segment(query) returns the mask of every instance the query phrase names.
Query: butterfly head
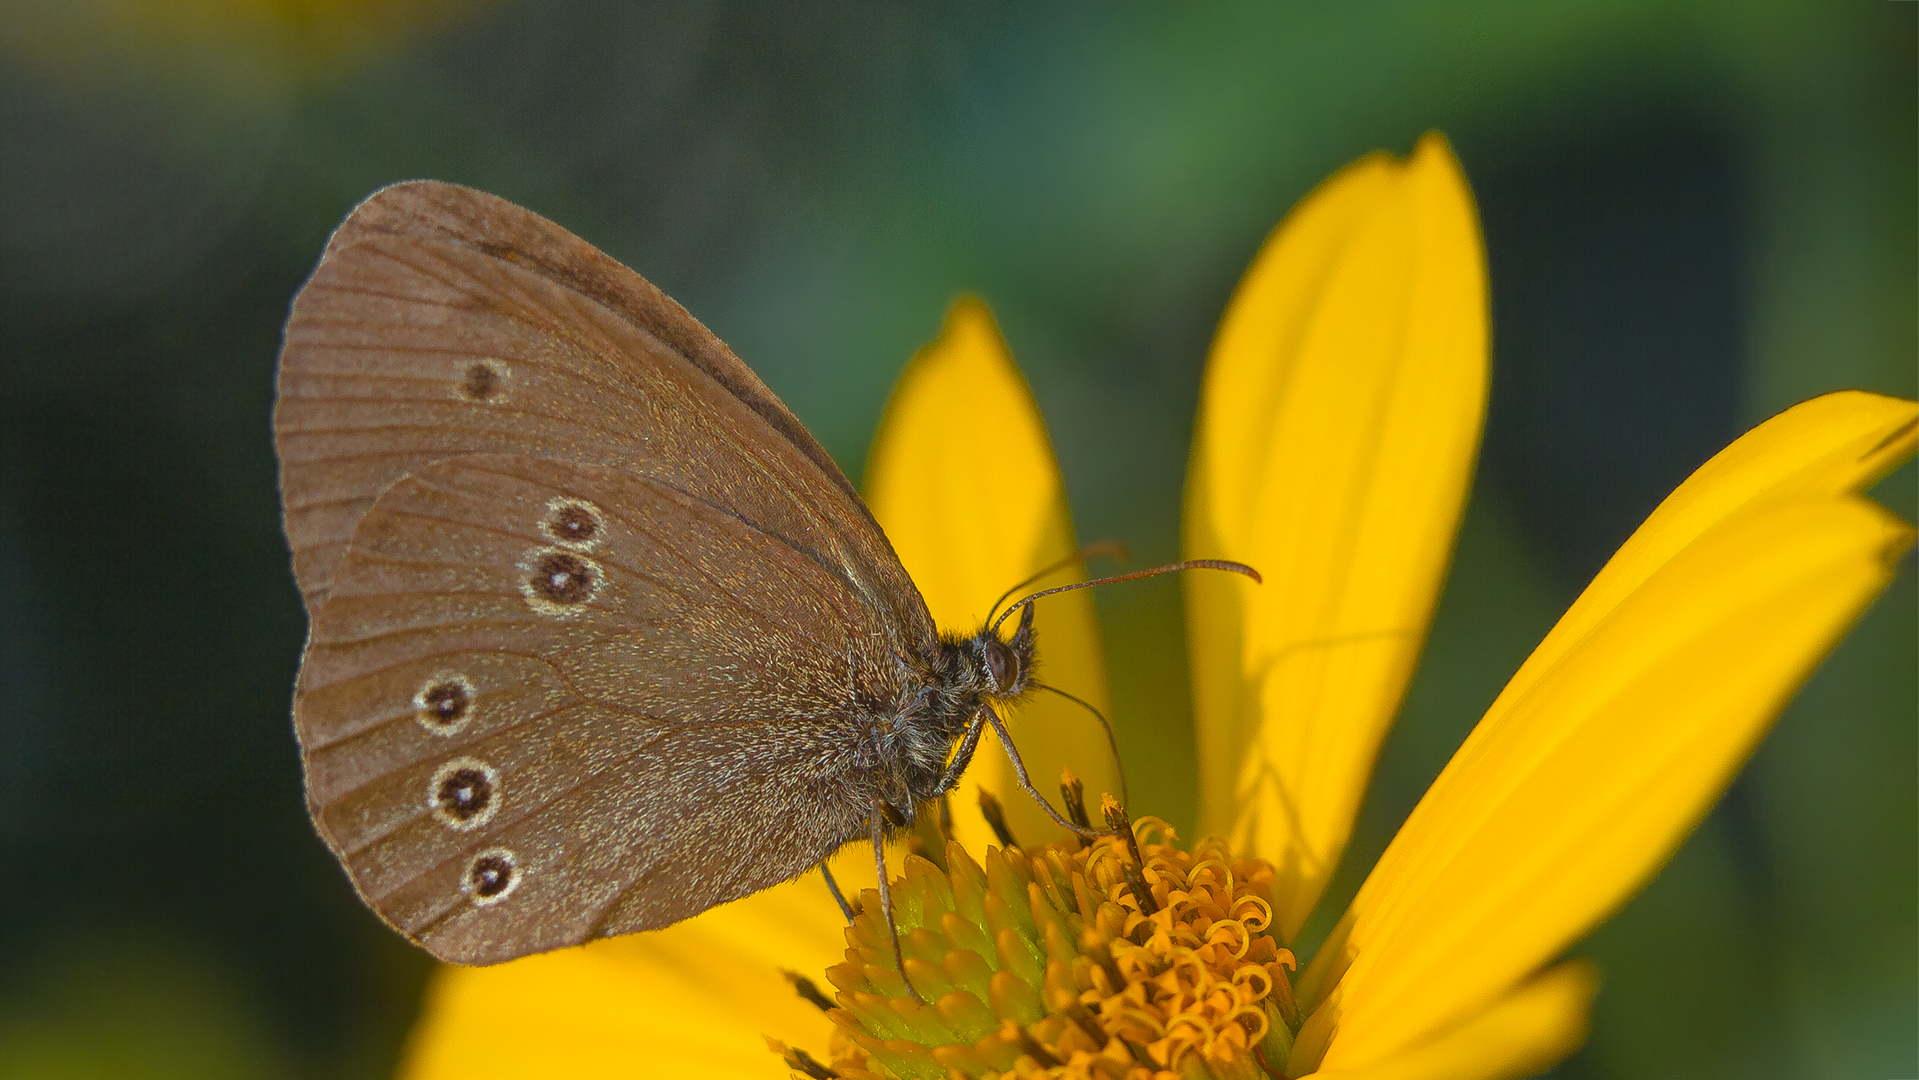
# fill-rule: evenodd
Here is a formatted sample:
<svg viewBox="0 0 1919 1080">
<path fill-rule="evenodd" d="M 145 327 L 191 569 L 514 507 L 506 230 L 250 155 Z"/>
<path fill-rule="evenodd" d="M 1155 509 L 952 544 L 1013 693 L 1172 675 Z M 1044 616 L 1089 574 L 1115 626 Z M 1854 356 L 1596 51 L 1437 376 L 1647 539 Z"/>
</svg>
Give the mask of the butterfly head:
<svg viewBox="0 0 1919 1080">
<path fill-rule="evenodd" d="M 984 627 L 965 644 L 970 665 L 976 673 L 977 685 L 982 696 L 997 700 L 1019 699 L 1030 687 L 1036 658 L 1034 639 L 1032 606 L 1026 605 L 1017 627 L 1009 639 L 1002 639 L 991 626 Z"/>
</svg>

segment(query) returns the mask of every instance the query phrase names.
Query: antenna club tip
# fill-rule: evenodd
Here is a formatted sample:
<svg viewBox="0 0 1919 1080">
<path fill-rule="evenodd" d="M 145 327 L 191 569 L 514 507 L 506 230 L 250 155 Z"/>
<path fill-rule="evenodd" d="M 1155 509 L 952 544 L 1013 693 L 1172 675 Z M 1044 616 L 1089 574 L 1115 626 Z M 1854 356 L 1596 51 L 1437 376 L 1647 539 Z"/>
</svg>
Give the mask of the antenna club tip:
<svg viewBox="0 0 1919 1080">
<path fill-rule="evenodd" d="M 1249 578 L 1257 584 L 1263 584 L 1263 576 L 1253 567 L 1245 563 L 1234 560 L 1218 559 L 1193 560 L 1190 566 L 1207 568 L 1233 572 Z"/>
</svg>

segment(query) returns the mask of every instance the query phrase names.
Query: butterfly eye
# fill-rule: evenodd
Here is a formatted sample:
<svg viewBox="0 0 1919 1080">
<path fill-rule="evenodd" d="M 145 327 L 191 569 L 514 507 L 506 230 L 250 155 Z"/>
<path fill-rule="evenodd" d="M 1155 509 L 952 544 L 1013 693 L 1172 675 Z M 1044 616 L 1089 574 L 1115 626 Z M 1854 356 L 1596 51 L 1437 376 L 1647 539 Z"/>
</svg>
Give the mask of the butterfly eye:
<svg viewBox="0 0 1919 1080">
<path fill-rule="evenodd" d="M 986 667 L 992 680 L 994 693 L 1005 693 L 1012 689 L 1020 673 L 1020 663 L 1011 648 L 997 638 L 988 636 L 985 652 Z"/>
<path fill-rule="evenodd" d="M 468 895 L 476 905 L 484 906 L 502 900 L 516 888 L 522 876 L 514 853 L 504 848 L 495 848 L 482 852 L 472 860 L 462 881 L 462 891 Z"/>
<path fill-rule="evenodd" d="M 483 826 L 495 816 L 499 802 L 499 776 L 493 767 L 475 758 L 463 757 L 446 763 L 436 770 L 429 782 L 427 793 L 428 808 L 441 823 L 458 831 L 468 831 Z"/>
</svg>

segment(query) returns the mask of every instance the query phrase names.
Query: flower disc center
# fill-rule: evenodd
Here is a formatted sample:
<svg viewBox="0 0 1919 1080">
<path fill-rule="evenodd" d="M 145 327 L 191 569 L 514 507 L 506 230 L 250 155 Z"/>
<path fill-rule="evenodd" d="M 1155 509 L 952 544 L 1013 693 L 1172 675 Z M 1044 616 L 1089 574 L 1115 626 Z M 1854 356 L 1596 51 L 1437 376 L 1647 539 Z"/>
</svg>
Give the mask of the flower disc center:
<svg viewBox="0 0 1919 1080">
<path fill-rule="evenodd" d="M 826 973 L 838 993 L 830 1071 L 848 1079 L 1042 1076 L 1137 1080 L 1169 1075 L 1230 1077 L 1281 1074 L 1297 1020 L 1288 974 L 1295 957 L 1270 936 L 1272 867 L 1261 859 L 1235 858 L 1220 839 L 1206 837 L 1187 852 L 1164 821 L 1145 817 L 1133 825 L 1135 844 L 1118 837 L 1058 843 L 1034 850 L 989 848 L 982 864 L 949 842 L 945 869 L 912 855 L 893 891 L 907 974 L 929 1005 L 913 1000 L 894 965 L 890 938 L 871 889 L 848 936 L 847 960 Z"/>
</svg>

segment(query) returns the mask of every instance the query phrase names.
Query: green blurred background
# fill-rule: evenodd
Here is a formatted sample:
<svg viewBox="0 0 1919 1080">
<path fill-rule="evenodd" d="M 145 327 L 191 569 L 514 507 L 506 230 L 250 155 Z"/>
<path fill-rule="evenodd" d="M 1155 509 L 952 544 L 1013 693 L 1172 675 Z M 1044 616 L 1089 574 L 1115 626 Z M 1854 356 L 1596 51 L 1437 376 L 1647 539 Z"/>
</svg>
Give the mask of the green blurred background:
<svg viewBox="0 0 1919 1080">
<path fill-rule="evenodd" d="M 1313 183 L 1359 154 L 1444 129 L 1473 180 L 1487 233 L 1495 311 L 1493 407 L 1473 500 L 1431 642 L 1332 898 L 1336 908 L 1485 705 L 1608 553 L 1675 482 L 1755 420 L 1829 388 L 1915 394 L 1915 5 L 1880 1 L 1126 5 L 705 4 L 4 0 L 0 7 L 0 880 L 0 1077 L 382 1077 L 410 1023 L 427 964 L 362 908 L 306 822 L 287 707 L 304 625 L 278 529 L 268 418 L 280 321 L 333 225 L 375 186 L 423 175 L 481 186 L 553 217 L 660 283 L 752 363 L 855 477 L 892 378 L 960 289 L 988 298 L 1049 419 L 1083 536 L 1126 540 L 1140 563 L 1176 556 L 1178 503 L 1198 379 L 1214 320 L 1263 236 Z M 1566 1077 L 1912 1077 L 1919 1072 L 1919 877 L 1913 560 L 1802 695 L 1718 808 L 1652 886 L 1582 946 L 1608 973 L 1590 1044 L 1554 1073 Z M 1137 808 L 1190 826 L 1195 799 L 1177 585 L 1163 580 L 1105 590 L 1099 603 Z M 1877 493 L 1910 519 L 1916 503 L 1910 466 Z"/>
</svg>

